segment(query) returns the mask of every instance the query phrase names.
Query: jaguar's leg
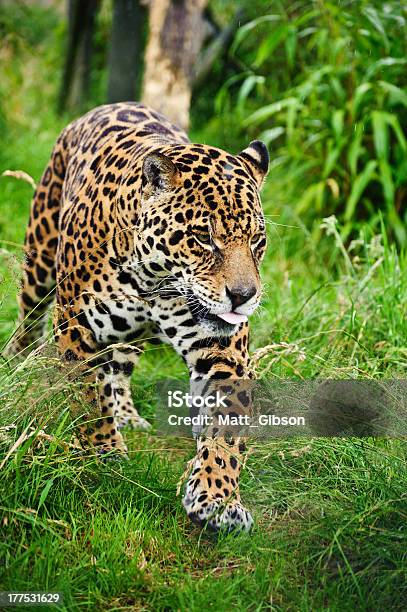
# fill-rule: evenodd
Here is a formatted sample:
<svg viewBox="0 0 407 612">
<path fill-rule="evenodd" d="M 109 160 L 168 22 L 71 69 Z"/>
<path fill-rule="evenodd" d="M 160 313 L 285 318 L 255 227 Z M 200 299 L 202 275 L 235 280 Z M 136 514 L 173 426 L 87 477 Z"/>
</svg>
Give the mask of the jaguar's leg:
<svg viewBox="0 0 407 612">
<path fill-rule="evenodd" d="M 249 531 L 253 523 L 252 515 L 241 503 L 239 487 L 239 480 L 242 464 L 242 459 L 245 448 L 244 444 L 230 445 L 223 439 L 215 440 L 210 438 L 205 440 L 198 440 L 198 451 L 193 463 L 192 471 L 187 483 L 183 500 L 184 507 L 190 519 L 199 524 L 217 531 L 223 529 L 230 531 L 235 529 Z"/>
<path fill-rule="evenodd" d="M 217 437 L 212 436 L 198 439 L 197 446 L 197 454 L 193 462 L 193 468 L 186 485 L 183 504 L 189 517 L 195 522 L 206 525 L 215 530 L 223 529 L 230 530 L 236 529 L 249 531 L 254 520 L 241 503 L 239 485 L 239 481 L 245 447 L 244 439 L 229 437 Z M 192 383 L 204 379 L 228 382 L 235 381 L 235 384 L 247 377 L 247 350 L 248 330 L 246 325 L 231 339 L 228 348 L 222 348 L 218 345 L 208 349 L 198 350 L 190 354 L 189 363 Z M 247 399 L 243 400 L 241 394 L 232 394 L 233 404 L 229 409 L 235 413 L 248 414 L 249 407 Z"/>
<path fill-rule="evenodd" d="M 113 451 L 123 454 L 127 454 L 127 449 L 119 429 L 119 424 L 116 418 L 116 405 L 111 382 L 106 382 L 106 369 L 109 373 L 114 372 L 112 350 L 97 352 L 97 347 L 93 346 L 89 331 L 82 328 L 76 318 L 71 318 L 68 325 L 64 325 L 63 317 L 60 317 L 56 330 L 56 338 L 64 370 L 67 374 L 68 379 L 72 381 L 72 393 L 71 408 L 73 416 L 78 419 L 79 439 L 84 448 L 94 447 L 99 456 Z M 79 389 L 75 383 L 80 382 Z"/>
<path fill-rule="evenodd" d="M 137 361 L 140 350 L 135 347 L 113 349 L 111 361 L 104 364 L 103 371 L 98 375 L 104 384 L 101 393 L 108 407 L 113 409 L 118 428 L 129 426 L 135 429 L 146 430 L 152 428 L 149 422 L 140 416 L 134 405 L 131 394 L 130 381 L 132 372 Z"/>
</svg>

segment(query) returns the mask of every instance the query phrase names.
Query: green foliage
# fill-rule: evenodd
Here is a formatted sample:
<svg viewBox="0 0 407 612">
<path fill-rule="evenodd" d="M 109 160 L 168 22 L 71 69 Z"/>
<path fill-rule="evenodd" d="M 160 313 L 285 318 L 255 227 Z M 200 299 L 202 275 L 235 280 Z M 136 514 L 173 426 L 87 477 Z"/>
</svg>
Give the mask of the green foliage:
<svg viewBox="0 0 407 612">
<path fill-rule="evenodd" d="M 342 234 L 346 237 L 367 222 L 377 230 L 382 213 L 388 231 L 402 245 L 407 244 L 407 138 L 407 35 L 405 13 L 401 3 L 395 1 L 327 2 L 306 2 L 302 1 L 287 3 L 273 2 L 269 13 L 258 17 L 242 26 L 237 33 L 231 51 L 245 70 L 229 79 L 218 94 L 216 103 L 217 111 L 228 118 L 228 125 L 240 126 L 248 136 L 261 138 L 272 147 L 271 183 L 276 174 L 286 177 L 288 196 L 295 205 L 296 211 L 309 224 L 315 218 L 334 213 L 346 223 Z"/>
</svg>

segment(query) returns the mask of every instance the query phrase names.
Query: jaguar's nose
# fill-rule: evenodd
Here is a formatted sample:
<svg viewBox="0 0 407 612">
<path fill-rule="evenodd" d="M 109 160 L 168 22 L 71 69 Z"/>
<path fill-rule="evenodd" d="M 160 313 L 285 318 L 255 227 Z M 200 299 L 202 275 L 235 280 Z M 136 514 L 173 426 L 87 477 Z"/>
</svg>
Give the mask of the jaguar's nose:
<svg viewBox="0 0 407 612">
<path fill-rule="evenodd" d="M 230 298 L 232 305 L 232 310 L 234 310 L 248 301 L 256 294 L 256 286 L 250 286 L 248 287 L 231 287 L 233 288 L 226 287 L 226 295 Z"/>
</svg>

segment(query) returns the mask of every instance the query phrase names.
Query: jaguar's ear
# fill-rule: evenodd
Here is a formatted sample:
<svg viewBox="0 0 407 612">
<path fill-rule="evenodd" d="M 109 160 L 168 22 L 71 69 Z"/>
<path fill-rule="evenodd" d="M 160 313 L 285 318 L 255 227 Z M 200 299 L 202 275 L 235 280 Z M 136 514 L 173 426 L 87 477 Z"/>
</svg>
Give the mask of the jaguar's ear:
<svg viewBox="0 0 407 612">
<path fill-rule="evenodd" d="M 269 155 L 268 150 L 265 144 L 259 140 L 251 141 L 248 147 L 238 154 L 238 157 L 242 158 L 249 169 L 259 188 L 261 188 L 263 184 L 269 168 Z"/>
<path fill-rule="evenodd" d="M 142 178 L 143 188 L 153 192 L 169 191 L 174 187 L 180 174 L 180 172 L 170 158 L 159 152 L 154 152 L 149 154 L 144 158 L 142 170 Z"/>
</svg>

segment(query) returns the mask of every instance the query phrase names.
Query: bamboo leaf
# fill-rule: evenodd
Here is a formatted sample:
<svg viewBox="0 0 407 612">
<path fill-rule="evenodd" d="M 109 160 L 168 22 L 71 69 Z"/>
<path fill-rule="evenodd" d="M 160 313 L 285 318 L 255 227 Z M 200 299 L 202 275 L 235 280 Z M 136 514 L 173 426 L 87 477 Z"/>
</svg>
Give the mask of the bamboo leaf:
<svg viewBox="0 0 407 612">
<path fill-rule="evenodd" d="M 341 152 L 343 145 L 333 146 L 333 141 L 331 140 L 328 145 L 328 151 L 326 156 L 323 170 L 322 175 L 325 179 L 330 175 L 334 168 Z"/>
<path fill-rule="evenodd" d="M 363 12 L 367 18 L 381 36 L 385 47 L 387 52 L 389 48 L 389 41 L 384 26 L 376 9 L 372 6 L 367 6 Z"/>
<path fill-rule="evenodd" d="M 259 139 L 261 140 L 267 145 L 278 138 L 282 135 L 284 134 L 285 130 L 283 127 L 275 127 L 264 131 L 260 134 L 259 135 Z"/>
<path fill-rule="evenodd" d="M 260 123 L 268 119 L 273 115 L 293 105 L 300 106 L 301 105 L 298 99 L 294 97 L 290 97 L 285 99 L 284 99 L 263 107 L 259 109 L 252 114 L 243 121 L 243 126 L 247 127 L 247 126 Z"/>
<path fill-rule="evenodd" d="M 282 23 L 273 31 L 268 35 L 260 46 L 259 46 L 254 65 L 257 68 L 261 67 L 266 60 L 270 58 L 274 51 L 279 45 L 286 36 L 289 29 L 288 25 L 286 23 Z"/>
<path fill-rule="evenodd" d="M 387 160 L 388 158 L 389 139 L 388 128 L 388 123 L 386 117 L 386 113 L 378 111 L 374 111 L 372 114 L 373 135 L 375 148 L 377 156 L 380 160 Z"/>
<path fill-rule="evenodd" d="M 344 216 L 346 221 L 350 221 L 354 214 L 356 206 L 366 188 L 375 175 L 377 164 L 377 160 L 370 160 L 362 172 L 356 177 L 349 197 L 347 201 Z"/>
<path fill-rule="evenodd" d="M 242 111 L 245 102 L 252 91 L 256 85 L 262 85 L 266 82 L 264 76 L 250 75 L 244 81 L 240 88 L 237 101 L 237 106 L 240 111 Z"/>
<path fill-rule="evenodd" d="M 398 117 L 389 113 L 385 113 L 387 122 L 392 128 L 399 142 L 399 143 L 405 153 L 407 150 L 407 141 L 400 124 Z"/>
<path fill-rule="evenodd" d="M 389 83 L 385 81 L 379 81 L 378 84 L 385 92 L 389 94 L 390 99 L 389 100 L 390 104 L 401 104 L 407 107 L 407 92 L 399 87 L 393 84 Z"/>
<path fill-rule="evenodd" d="M 297 46 L 297 31 L 295 27 L 290 26 L 285 40 L 285 48 L 287 59 L 287 63 L 290 69 L 294 68 L 294 64 Z"/>
<path fill-rule="evenodd" d="M 386 57 L 376 62 L 370 66 L 366 73 L 366 80 L 370 80 L 372 76 L 374 76 L 377 72 L 383 68 L 397 66 L 403 66 L 407 63 L 407 59 L 403 58 Z"/>
<path fill-rule="evenodd" d="M 390 166 L 386 160 L 383 159 L 379 161 L 380 177 L 381 182 L 383 189 L 384 196 L 387 206 L 389 210 L 394 206 L 394 199 L 395 191 L 392 173 Z"/>
<path fill-rule="evenodd" d="M 359 121 L 355 126 L 355 135 L 351 142 L 348 150 L 348 154 L 347 158 L 349 167 L 351 171 L 352 176 L 356 175 L 357 171 L 357 164 L 360 157 L 366 149 L 362 145 L 362 140 L 364 129 L 364 125 Z"/>
<path fill-rule="evenodd" d="M 364 82 L 356 88 L 352 101 L 351 110 L 352 117 L 355 118 L 359 111 L 360 106 L 366 95 L 372 88 L 372 84 L 368 82 Z"/>
<path fill-rule="evenodd" d="M 338 109 L 333 113 L 331 122 L 335 137 L 335 138 L 337 142 L 342 139 L 344 123 L 344 110 L 342 109 Z"/>
<path fill-rule="evenodd" d="M 236 51 L 239 46 L 248 35 L 259 26 L 264 23 L 277 22 L 281 20 L 281 16 L 274 14 L 262 16 L 247 23 L 240 27 L 236 34 L 235 38 L 230 50 L 233 55 Z"/>
</svg>

